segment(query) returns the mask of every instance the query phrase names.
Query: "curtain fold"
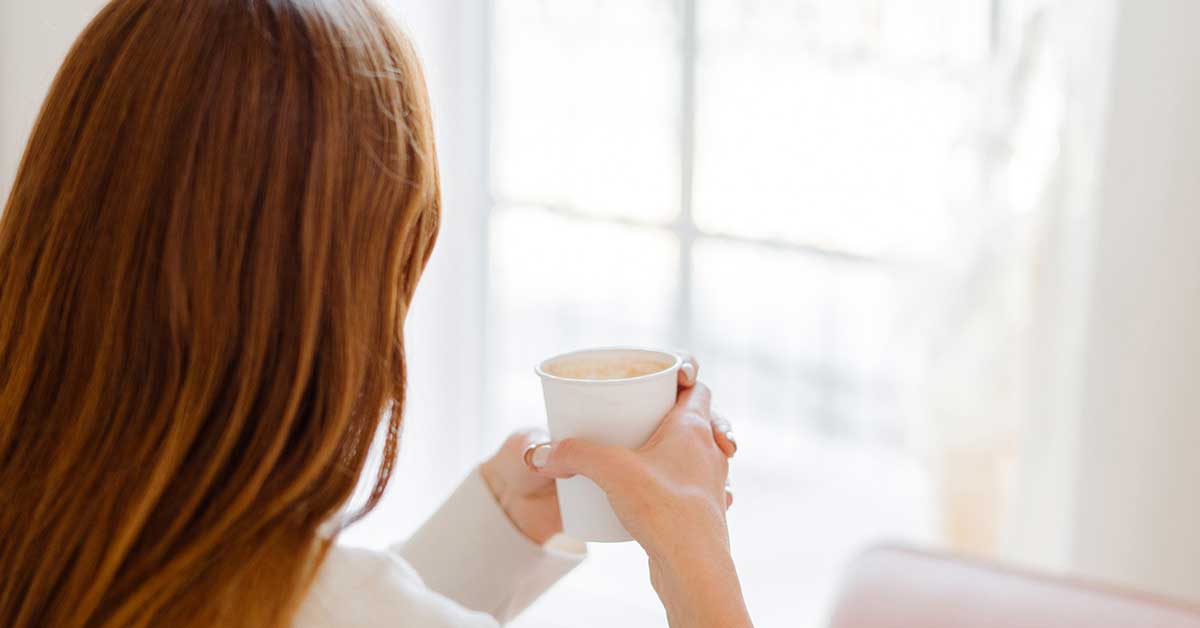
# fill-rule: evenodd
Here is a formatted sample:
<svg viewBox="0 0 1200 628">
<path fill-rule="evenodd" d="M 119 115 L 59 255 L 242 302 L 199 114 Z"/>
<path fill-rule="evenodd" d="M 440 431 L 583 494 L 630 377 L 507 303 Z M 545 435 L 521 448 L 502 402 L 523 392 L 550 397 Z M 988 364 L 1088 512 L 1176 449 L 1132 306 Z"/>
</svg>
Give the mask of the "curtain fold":
<svg viewBox="0 0 1200 628">
<path fill-rule="evenodd" d="M 1085 319 L 1089 265 L 1090 197 L 1102 129 L 1096 124 L 1104 108 L 1103 80 L 1108 62 L 1104 2 L 1082 3 L 1075 0 L 1047 0 L 1004 4 L 993 70 L 980 87 L 980 116 L 967 141 L 979 166 L 980 185 L 961 213 L 960 240 L 934 290 L 935 315 L 925 379 L 929 432 L 925 445 L 938 489 L 943 537 L 952 548 L 974 554 L 997 555 L 1056 568 L 1065 567 L 1070 544 L 1070 523 L 1076 478 L 1074 463 L 1081 370 L 1080 334 Z"/>
</svg>

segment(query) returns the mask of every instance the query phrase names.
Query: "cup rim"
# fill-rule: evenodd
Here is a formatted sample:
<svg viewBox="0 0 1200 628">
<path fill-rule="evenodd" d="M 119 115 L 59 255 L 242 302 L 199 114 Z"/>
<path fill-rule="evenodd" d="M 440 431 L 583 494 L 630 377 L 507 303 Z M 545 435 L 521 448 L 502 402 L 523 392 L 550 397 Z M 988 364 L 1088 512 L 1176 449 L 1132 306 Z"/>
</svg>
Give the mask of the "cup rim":
<svg viewBox="0 0 1200 628">
<path fill-rule="evenodd" d="M 681 355 L 673 351 L 653 347 L 620 345 L 616 346 L 594 347 L 569 351 L 546 358 L 536 365 L 534 370 L 537 375 L 544 380 L 548 380 L 588 386 L 601 385 L 621 384 L 659 377 L 668 372 L 677 372 L 682 365 L 682 359 Z M 640 351 L 668 356 L 672 358 L 672 363 L 662 370 L 634 377 L 611 379 L 582 379 L 557 376 L 546 372 L 543 368 L 550 362 L 575 355 L 605 351 Z"/>
</svg>

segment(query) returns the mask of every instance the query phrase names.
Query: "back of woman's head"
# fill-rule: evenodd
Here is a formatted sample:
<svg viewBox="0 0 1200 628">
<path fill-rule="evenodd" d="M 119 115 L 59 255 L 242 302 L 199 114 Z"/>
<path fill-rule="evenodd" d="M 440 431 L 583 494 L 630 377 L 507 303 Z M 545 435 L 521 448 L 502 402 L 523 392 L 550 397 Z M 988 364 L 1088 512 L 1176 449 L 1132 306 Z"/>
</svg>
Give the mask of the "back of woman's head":
<svg viewBox="0 0 1200 628">
<path fill-rule="evenodd" d="M 391 467 L 404 392 L 403 319 L 436 234 L 439 207 L 431 123 L 420 69 L 407 42 L 369 0 L 115 0 L 87 27 L 61 68 L 33 132 L 0 225 L 0 626 L 261 626 L 286 624 L 325 549 L 316 529 L 348 502 L 382 418 L 388 421 L 383 459 L 368 508 L 383 489 Z"/>
</svg>

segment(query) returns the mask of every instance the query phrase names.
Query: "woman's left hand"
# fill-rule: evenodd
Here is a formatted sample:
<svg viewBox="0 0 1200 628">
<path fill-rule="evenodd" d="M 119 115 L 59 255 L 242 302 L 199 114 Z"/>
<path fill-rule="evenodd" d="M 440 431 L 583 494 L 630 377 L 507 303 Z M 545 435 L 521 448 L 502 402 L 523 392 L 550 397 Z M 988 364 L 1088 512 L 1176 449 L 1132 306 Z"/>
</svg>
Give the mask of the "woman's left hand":
<svg viewBox="0 0 1200 628">
<path fill-rule="evenodd" d="M 513 433 L 494 456 L 480 465 L 480 473 L 496 499 L 512 522 L 524 535 L 537 544 L 543 544 L 556 534 L 562 531 L 555 481 L 536 474 L 528 469 L 523 459 L 525 451 L 532 445 L 548 440 L 546 432 L 540 429 L 529 429 Z"/>
<path fill-rule="evenodd" d="M 493 457 L 481 464 L 480 471 L 485 482 L 511 521 L 524 535 L 536 543 L 543 544 L 562 530 L 555 481 L 530 470 L 527 457 L 534 446 L 548 442 L 549 436 L 544 429 L 527 429 L 511 434 Z M 682 365 L 679 371 L 678 382 L 680 388 L 690 388 L 696 384 L 699 365 L 690 354 L 681 353 Z M 730 457 L 737 448 L 725 428 L 713 430 L 719 446 Z"/>
</svg>

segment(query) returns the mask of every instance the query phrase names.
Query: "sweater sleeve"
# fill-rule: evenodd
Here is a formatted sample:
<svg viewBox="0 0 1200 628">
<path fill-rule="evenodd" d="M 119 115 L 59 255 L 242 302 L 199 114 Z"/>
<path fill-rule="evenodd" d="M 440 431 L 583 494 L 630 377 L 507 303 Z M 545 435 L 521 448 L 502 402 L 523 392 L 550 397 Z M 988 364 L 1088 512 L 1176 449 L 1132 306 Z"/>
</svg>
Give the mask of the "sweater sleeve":
<svg viewBox="0 0 1200 628">
<path fill-rule="evenodd" d="M 393 554 L 358 548 L 334 545 L 329 551 L 292 623 L 292 628 L 500 628 L 494 616 L 465 608 L 452 600 L 426 587 L 412 567 Z"/>
<path fill-rule="evenodd" d="M 559 535 L 542 546 L 532 542 L 513 525 L 494 498 L 479 472 L 475 469 L 442 506 L 409 540 L 390 549 L 414 567 L 426 586 L 468 608 L 488 613 L 502 623 L 510 620 L 531 604 L 544 591 L 583 560 L 586 554 L 586 545 Z"/>
</svg>

